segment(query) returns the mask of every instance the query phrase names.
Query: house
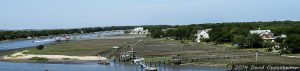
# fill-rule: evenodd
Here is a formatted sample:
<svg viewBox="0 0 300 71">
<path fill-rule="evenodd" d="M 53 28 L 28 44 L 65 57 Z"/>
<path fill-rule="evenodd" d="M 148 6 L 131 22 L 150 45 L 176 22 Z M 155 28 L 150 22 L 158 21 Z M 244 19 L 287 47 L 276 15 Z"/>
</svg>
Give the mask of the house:
<svg viewBox="0 0 300 71">
<path fill-rule="evenodd" d="M 258 29 L 260 30 L 250 30 L 250 33 L 253 34 L 260 34 L 258 35 L 262 38 L 260 39 L 267 40 L 271 40 L 273 43 L 275 38 L 272 32 L 270 31 L 272 30 L 262 30 Z"/>
<path fill-rule="evenodd" d="M 281 36 L 276 36 L 273 38 L 286 38 L 288 36 L 284 34 L 279 35 Z"/>
<path fill-rule="evenodd" d="M 148 30 L 143 28 L 144 27 L 136 27 L 138 28 L 134 28 L 129 34 L 150 34 Z"/>
<path fill-rule="evenodd" d="M 122 34 L 120 35 L 125 34 L 125 30 L 115 30 L 111 31 L 113 33 L 111 34 L 117 35 Z"/>
<path fill-rule="evenodd" d="M 201 42 L 200 39 L 208 39 L 209 37 L 208 31 L 212 30 L 210 29 L 206 29 L 202 30 L 197 30 L 197 33 L 195 34 L 196 38 L 195 41 L 197 42 Z"/>
</svg>

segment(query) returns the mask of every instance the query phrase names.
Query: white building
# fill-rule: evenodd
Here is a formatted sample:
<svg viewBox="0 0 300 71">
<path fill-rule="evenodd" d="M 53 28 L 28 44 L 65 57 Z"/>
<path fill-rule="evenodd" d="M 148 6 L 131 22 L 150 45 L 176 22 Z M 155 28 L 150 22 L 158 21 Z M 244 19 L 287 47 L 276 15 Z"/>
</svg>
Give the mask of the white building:
<svg viewBox="0 0 300 71">
<path fill-rule="evenodd" d="M 129 34 L 150 34 L 148 30 L 143 28 L 144 27 L 136 27 L 138 28 L 134 28 Z"/>
<path fill-rule="evenodd" d="M 286 38 L 288 36 L 284 34 L 281 34 L 281 36 L 276 36 L 273 38 Z"/>
<path fill-rule="evenodd" d="M 125 30 L 113 30 L 112 33 L 113 34 L 117 35 L 121 34 L 125 34 Z"/>
<path fill-rule="evenodd" d="M 195 39 L 196 42 L 201 42 L 200 39 L 208 39 L 209 37 L 208 31 L 212 30 L 210 29 L 207 29 L 203 30 L 197 30 L 197 33 L 194 35 L 198 38 Z"/>
</svg>

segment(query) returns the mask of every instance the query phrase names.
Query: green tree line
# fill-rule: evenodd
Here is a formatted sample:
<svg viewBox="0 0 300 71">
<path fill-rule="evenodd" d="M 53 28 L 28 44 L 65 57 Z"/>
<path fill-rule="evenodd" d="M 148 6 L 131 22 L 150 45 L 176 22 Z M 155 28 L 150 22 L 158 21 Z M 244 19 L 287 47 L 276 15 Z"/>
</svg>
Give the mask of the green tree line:
<svg viewBox="0 0 300 71">
<path fill-rule="evenodd" d="M 195 35 L 197 32 L 197 30 L 208 29 L 212 29 L 212 30 L 208 32 L 210 37 L 210 39 L 205 41 L 210 41 L 218 43 L 239 43 L 245 47 L 259 48 L 264 47 L 268 47 L 271 45 L 267 43 L 269 42 L 263 42 L 258 34 L 250 34 L 250 30 L 258 30 L 259 28 L 263 30 L 271 30 L 274 35 L 275 36 L 279 36 L 282 34 L 286 34 L 287 38 L 282 42 L 280 42 L 280 43 L 288 45 L 288 47 L 293 48 L 300 48 L 300 43 L 299 45 L 300 39 L 300 21 L 274 21 L 270 22 L 236 22 L 216 23 L 199 24 L 183 25 L 178 25 L 172 26 L 170 25 L 166 27 L 158 26 L 154 26 L 146 27 L 151 30 L 153 30 L 149 32 L 152 34 L 148 35 L 154 38 L 169 37 L 173 38 L 177 40 L 194 40 L 196 36 Z"/>
<path fill-rule="evenodd" d="M 4 30 L 0 31 L 0 41 L 2 40 L 6 40 L 22 38 L 33 37 L 46 36 L 55 35 L 66 34 L 70 34 L 81 33 L 81 31 L 85 33 L 96 32 L 102 31 L 117 30 L 122 30 L 131 29 L 135 27 L 136 26 L 113 26 L 111 27 L 95 27 L 85 28 L 69 29 L 60 29 L 44 30 Z"/>
</svg>

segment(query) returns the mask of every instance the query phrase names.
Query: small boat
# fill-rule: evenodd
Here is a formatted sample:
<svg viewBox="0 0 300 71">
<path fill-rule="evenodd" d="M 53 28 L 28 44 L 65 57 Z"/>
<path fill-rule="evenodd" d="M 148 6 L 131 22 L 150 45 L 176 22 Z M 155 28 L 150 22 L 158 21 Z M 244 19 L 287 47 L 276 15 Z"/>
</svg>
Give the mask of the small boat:
<svg viewBox="0 0 300 71">
<path fill-rule="evenodd" d="M 110 64 L 110 61 L 109 60 L 101 60 L 97 63 L 100 64 L 106 65 Z"/>
<path fill-rule="evenodd" d="M 147 67 L 146 66 L 145 71 L 157 71 L 157 68 L 153 67 Z"/>
</svg>

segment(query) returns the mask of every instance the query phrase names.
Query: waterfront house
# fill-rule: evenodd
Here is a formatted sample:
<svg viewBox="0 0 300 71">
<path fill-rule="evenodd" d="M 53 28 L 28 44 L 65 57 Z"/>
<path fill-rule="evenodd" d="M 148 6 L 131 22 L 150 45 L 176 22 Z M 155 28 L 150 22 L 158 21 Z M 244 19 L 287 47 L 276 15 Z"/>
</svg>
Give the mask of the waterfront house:
<svg viewBox="0 0 300 71">
<path fill-rule="evenodd" d="M 150 34 L 148 30 L 143 28 L 144 27 L 139 27 L 132 29 L 132 31 L 128 34 Z"/>
<path fill-rule="evenodd" d="M 201 42 L 200 39 L 208 39 L 209 37 L 208 31 L 212 30 L 210 29 L 206 29 L 202 30 L 197 30 L 197 33 L 195 34 L 196 38 L 195 41 L 197 42 Z"/>
<path fill-rule="evenodd" d="M 260 30 L 250 30 L 250 33 L 253 34 L 260 34 L 258 35 L 262 38 L 260 39 L 267 40 L 271 40 L 273 43 L 275 38 L 272 32 L 270 31 L 272 30 L 262 30 L 258 29 Z"/>
</svg>

